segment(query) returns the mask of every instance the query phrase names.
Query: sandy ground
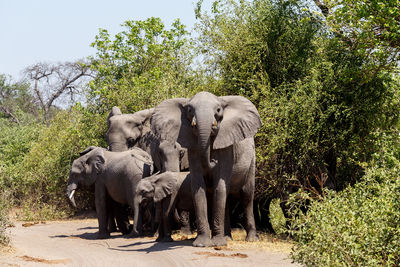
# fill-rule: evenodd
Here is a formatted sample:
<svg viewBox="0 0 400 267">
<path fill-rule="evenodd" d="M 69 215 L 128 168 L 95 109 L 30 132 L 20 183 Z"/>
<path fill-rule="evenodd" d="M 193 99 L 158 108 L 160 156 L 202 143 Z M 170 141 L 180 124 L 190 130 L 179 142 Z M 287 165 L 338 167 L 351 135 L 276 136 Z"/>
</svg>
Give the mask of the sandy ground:
<svg viewBox="0 0 400 267">
<path fill-rule="evenodd" d="M 0 250 L 0 266 L 113 266 L 148 266 L 152 267 L 185 266 L 197 266 L 201 267 L 216 266 L 227 266 L 231 267 L 248 266 L 295 266 L 288 257 L 288 247 L 280 249 L 275 246 L 269 247 L 262 242 L 257 242 L 247 246 L 241 242 L 230 242 L 227 247 L 215 248 L 197 248 L 191 246 L 192 239 L 167 243 L 156 243 L 154 238 L 126 238 L 115 232 L 109 240 L 96 240 L 97 220 L 93 219 L 31 223 L 16 222 L 15 227 L 9 228 L 11 239 L 11 248 Z"/>
</svg>

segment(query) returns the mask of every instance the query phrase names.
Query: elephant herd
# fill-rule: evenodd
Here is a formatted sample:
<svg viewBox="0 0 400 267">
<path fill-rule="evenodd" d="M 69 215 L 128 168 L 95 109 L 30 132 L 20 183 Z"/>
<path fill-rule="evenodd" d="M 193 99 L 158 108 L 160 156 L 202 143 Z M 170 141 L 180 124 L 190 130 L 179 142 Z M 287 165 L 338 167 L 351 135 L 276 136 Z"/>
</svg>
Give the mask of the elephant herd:
<svg viewBox="0 0 400 267">
<path fill-rule="evenodd" d="M 171 224 L 174 220 L 180 222 L 183 231 L 187 233 L 196 228 L 197 236 L 193 242 L 193 246 L 224 246 L 231 234 L 227 199 L 239 199 L 244 209 L 244 224 L 247 234 L 246 241 L 257 241 L 253 207 L 255 180 L 255 153 L 254 136 L 261 125 L 261 119 L 255 106 L 243 96 L 223 96 L 219 97 L 207 92 L 200 92 L 190 98 L 176 98 L 163 101 L 155 108 L 139 111 L 133 114 L 122 114 L 118 107 L 113 107 L 108 118 L 107 149 L 96 147 L 89 147 L 73 162 L 68 180 L 67 195 L 75 207 L 74 193 L 79 184 L 86 185 L 95 184 L 95 202 L 99 226 L 98 238 L 106 238 L 116 229 L 115 220 L 120 231 L 131 236 L 140 236 L 145 228 L 154 230 L 158 223 L 158 241 L 171 241 Z M 127 205 L 133 210 L 133 225 L 129 224 Z"/>
</svg>

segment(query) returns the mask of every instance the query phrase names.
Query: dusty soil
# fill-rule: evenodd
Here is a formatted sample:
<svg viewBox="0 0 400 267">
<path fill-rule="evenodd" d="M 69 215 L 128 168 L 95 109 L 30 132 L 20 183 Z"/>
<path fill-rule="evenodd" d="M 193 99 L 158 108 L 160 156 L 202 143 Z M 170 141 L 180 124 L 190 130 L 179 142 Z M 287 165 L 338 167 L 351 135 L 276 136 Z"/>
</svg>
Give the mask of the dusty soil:
<svg viewBox="0 0 400 267">
<path fill-rule="evenodd" d="M 110 239 L 102 240 L 96 240 L 97 224 L 97 219 L 59 221 L 28 223 L 16 222 L 14 227 L 10 228 L 11 247 L 0 249 L 0 266 L 110 266 L 149 266 L 153 267 L 182 266 L 227 266 L 231 267 L 248 266 L 299 266 L 291 263 L 287 256 L 290 249 L 290 244 L 281 244 L 277 241 L 261 238 L 262 241 L 251 243 L 241 241 L 243 233 L 237 232 L 233 235 L 235 241 L 230 241 L 227 247 L 209 248 L 198 248 L 191 246 L 192 236 L 187 237 L 175 235 L 172 237 L 178 241 L 167 243 L 161 243 L 155 242 L 155 238 L 128 238 L 116 233 L 112 235 Z"/>
</svg>

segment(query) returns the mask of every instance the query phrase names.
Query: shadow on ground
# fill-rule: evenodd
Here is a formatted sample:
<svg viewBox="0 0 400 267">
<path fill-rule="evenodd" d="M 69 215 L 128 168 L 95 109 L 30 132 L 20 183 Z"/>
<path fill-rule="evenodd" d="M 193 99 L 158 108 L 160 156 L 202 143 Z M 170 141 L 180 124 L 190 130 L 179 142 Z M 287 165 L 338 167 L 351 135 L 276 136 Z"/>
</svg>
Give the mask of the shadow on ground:
<svg viewBox="0 0 400 267">
<path fill-rule="evenodd" d="M 135 251 L 136 252 L 142 252 L 149 253 L 168 250 L 171 250 L 184 247 L 187 246 L 192 246 L 192 244 L 193 240 L 176 241 L 170 242 L 157 242 L 152 240 L 150 241 L 140 241 L 125 245 L 118 246 L 118 248 L 110 248 L 108 249 L 113 250 L 131 252 Z M 142 245 L 151 244 L 149 243 L 153 243 L 153 245 L 149 247 L 144 248 L 142 247 L 138 248 L 134 248 Z"/>
</svg>

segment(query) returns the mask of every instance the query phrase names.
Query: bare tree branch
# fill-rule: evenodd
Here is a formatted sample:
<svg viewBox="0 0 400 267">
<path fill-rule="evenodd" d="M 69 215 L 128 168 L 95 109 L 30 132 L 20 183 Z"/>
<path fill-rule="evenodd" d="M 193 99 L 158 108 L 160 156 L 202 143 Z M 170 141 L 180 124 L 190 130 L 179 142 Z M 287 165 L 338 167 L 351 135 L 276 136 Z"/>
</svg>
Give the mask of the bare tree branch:
<svg viewBox="0 0 400 267">
<path fill-rule="evenodd" d="M 321 11 L 324 16 L 327 17 L 329 15 L 330 11 L 328 7 L 319 0 L 314 0 L 314 2 L 318 7 Z"/>
<path fill-rule="evenodd" d="M 12 121 L 18 124 L 20 124 L 19 120 L 18 119 L 12 112 L 10 109 L 4 106 L 0 106 L 0 111 L 1 111 L 7 115 L 12 119 Z"/>
<path fill-rule="evenodd" d="M 51 107 L 55 106 L 56 101 L 60 101 L 63 95 L 69 95 L 72 104 L 74 100 L 74 96 L 78 95 L 82 93 L 82 86 L 85 76 L 89 79 L 93 77 L 93 73 L 88 64 L 82 61 L 77 61 L 75 62 L 68 62 L 55 64 L 41 63 L 36 64 L 25 69 L 25 73 L 27 77 L 32 83 L 32 89 L 36 99 L 39 103 L 40 107 L 44 111 L 46 120 L 50 119 L 49 118 Z"/>
</svg>

